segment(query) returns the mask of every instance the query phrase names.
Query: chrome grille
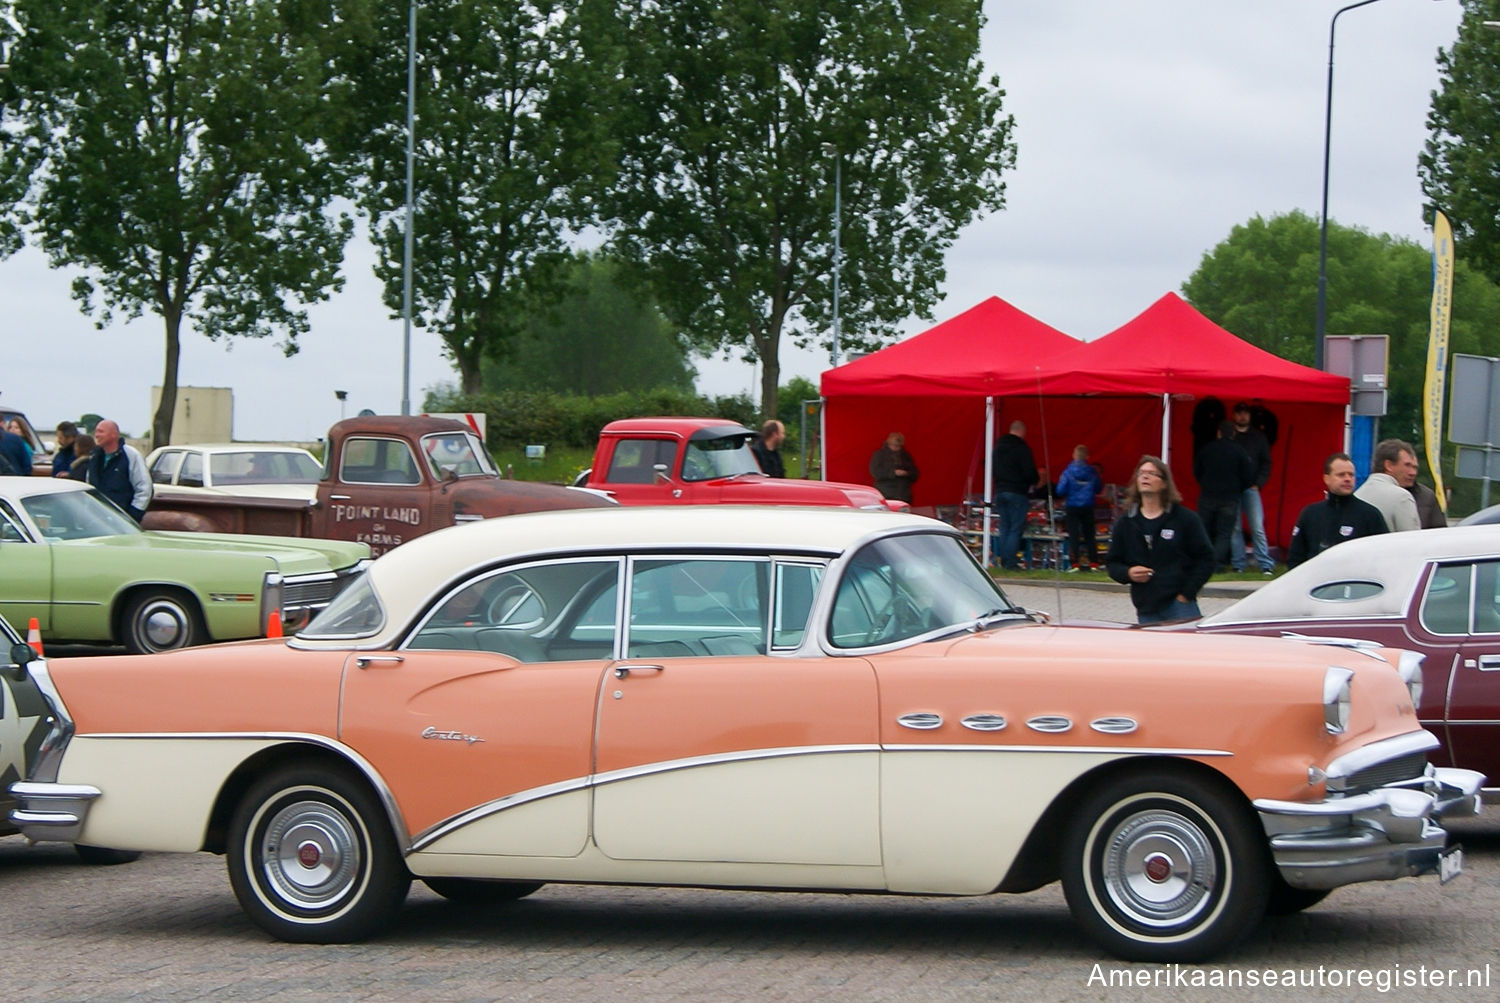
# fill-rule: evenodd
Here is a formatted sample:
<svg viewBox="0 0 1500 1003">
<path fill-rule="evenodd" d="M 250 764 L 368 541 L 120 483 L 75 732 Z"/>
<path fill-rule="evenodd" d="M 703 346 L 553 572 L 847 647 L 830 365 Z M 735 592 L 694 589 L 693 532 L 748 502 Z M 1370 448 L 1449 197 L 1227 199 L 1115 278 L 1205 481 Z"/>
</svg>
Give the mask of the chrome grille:
<svg viewBox="0 0 1500 1003">
<path fill-rule="evenodd" d="M 1349 775 L 1339 789 L 1346 793 L 1356 793 L 1423 776 L 1427 765 L 1426 752 L 1416 752 L 1378 763 Z"/>
<path fill-rule="evenodd" d="M 282 611 L 321 610 L 365 567 L 365 561 L 340 572 L 286 577 L 282 585 Z"/>
</svg>

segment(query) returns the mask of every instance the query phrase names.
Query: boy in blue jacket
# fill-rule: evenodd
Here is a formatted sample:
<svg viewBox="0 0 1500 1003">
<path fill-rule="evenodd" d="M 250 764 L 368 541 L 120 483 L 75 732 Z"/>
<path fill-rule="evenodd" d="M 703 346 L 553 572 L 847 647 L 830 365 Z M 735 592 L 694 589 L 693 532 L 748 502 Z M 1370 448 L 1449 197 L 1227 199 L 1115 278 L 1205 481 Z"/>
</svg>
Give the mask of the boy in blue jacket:
<svg viewBox="0 0 1500 1003">
<path fill-rule="evenodd" d="M 1088 462 L 1089 450 L 1081 444 L 1074 448 L 1072 462 L 1065 468 L 1057 486 L 1057 494 L 1063 501 L 1065 513 L 1065 525 L 1070 544 L 1072 559 L 1069 571 L 1092 570 L 1096 563 L 1095 498 L 1104 486 L 1097 470 Z"/>
</svg>

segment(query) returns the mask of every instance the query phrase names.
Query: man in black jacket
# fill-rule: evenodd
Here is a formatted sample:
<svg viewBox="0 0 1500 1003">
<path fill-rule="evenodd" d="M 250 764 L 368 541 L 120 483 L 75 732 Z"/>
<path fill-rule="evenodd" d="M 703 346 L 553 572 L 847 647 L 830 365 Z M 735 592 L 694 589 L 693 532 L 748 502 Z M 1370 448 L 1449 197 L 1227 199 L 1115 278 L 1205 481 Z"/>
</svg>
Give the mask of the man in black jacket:
<svg viewBox="0 0 1500 1003">
<path fill-rule="evenodd" d="M 763 424 L 760 437 L 750 443 L 750 449 L 763 473 L 773 478 L 785 478 L 784 462 L 778 448 L 786 438 L 784 425 L 778 420 L 770 419 Z"/>
<path fill-rule="evenodd" d="M 1243 522 L 1249 528 L 1254 558 L 1261 573 L 1269 577 L 1273 570 L 1273 561 L 1270 554 L 1265 526 L 1262 493 L 1268 483 L 1271 472 L 1270 444 L 1267 435 L 1252 423 L 1253 410 L 1250 404 L 1242 401 L 1236 404 L 1233 411 L 1234 441 L 1248 453 L 1255 471 L 1254 483 L 1242 493 L 1240 509 Z M 1245 567 L 1245 532 L 1238 519 L 1232 533 L 1230 556 L 1233 569 L 1242 572 Z"/>
<path fill-rule="evenodd" d="M 1216 564 L 1220 570 L 1228 570 L 1231 564 L 1231 540 L 1233 531 L 1239 520 L 1242 493 L 1254 483 L 1254 470 L 1249 455 L 1234 439 L 1235 425 L 1225 420 L 1220 426 L 1217 438 L 1201 447 L 1194 456 L 1194 474 L 1200 489 L 1197 511 L 1213 547 Z"/>
<path fill-rule="evenodd" d="M 1379 509 L 1354 496 L 1355 476 L 1354 464 L 1348 454 L 1340 452 L 1329 455 L 1324 465 L 1324 478 L 1327 495 L 1325 500 L 1308 505 L 1299 516 L 1291 538 L 1287 561 L 1288 568 L 1293 568 L 1332 546 L 1350 539 L 1389 532 L 1385 520 Z"/>
<path fill-rule="evenodd" d="M 1019 567 L 1018 554 L 1030 502 L 1029 493 L 1040 481 L 1031 447 L 1025 442 L 1026 424 L 1018 420 L 1011 423 L 1008 433 L 996 440 L 992 453 L 993 506 L 998 523 L 997 529 L 998 543 L 995 558 L 1002 568 L 1015 569 Z"/>
</svg>

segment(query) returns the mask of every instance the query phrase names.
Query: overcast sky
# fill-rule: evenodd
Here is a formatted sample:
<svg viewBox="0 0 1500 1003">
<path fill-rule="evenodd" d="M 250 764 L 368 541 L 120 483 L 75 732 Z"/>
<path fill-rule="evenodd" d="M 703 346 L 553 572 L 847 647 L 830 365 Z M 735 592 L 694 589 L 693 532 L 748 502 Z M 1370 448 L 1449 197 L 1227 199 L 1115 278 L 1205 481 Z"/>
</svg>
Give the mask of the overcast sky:
<svg viewBox="0 0 1500 1003">
<path fill-rule="evenodd" d="M 970 226 L 948 256 L 948 281 L 933 320 L 943 320 L 994 294 L 1075 337 L 1093 339 L 1121 325 L 1167 291 L 1178 290 L 1205 253 L 1251 216 L 1320 209 L 1329 19 L 1345 0 L 1181 0 L 988 2 L 982 53 L 988 72 L 998 73 L 1017 123 L 1018 164 L 1007 180 L 1007 209 Z M 1335 57 L 1330 217 L 1341 223 L 1426 241 L 1416 169 L 1431 91 L 1437 87 L 1436 51 L 1454 41 L 1461 13 L 1457 0 L 1385 0 L 1340 16 Z M 233 388 L 235 438 L 316 440 L 341 413 L 333 390 L 348 390 L 348 410 L 400 411 L 403 325 L 381 306 L 368 246 L 356 243 L 346 253 L 344 291 L 311 311 L 312 327 L 298 355 L 286 360 L 269 340 L 217 344 L 185 329 L 179 384 Z M 161 384 L 163 333 L 154 315 L 98 332 L 68 296 L 73 274 L 49 269 L 41 253 L 29 249 L 0 263 L 0 286 L 8 339 L 0 390 L 5 404 L 24 410 L 41 427 L 91 411 L 116 418 L 131 436 L 150 429 L 150 387 Z M 417 409 L 427 387 L 455 379 L 435 337 L 413 329 L 410 399 Z M 700 363 L 699 390 L 712 394 L 759 391 L 753 365 L 715 359 Z M 827 355 L 785 348 L 782 380 L 801 374 L 816 382 Z M 914 317 L 909 334 L 929 326 Z"/>
</svg>

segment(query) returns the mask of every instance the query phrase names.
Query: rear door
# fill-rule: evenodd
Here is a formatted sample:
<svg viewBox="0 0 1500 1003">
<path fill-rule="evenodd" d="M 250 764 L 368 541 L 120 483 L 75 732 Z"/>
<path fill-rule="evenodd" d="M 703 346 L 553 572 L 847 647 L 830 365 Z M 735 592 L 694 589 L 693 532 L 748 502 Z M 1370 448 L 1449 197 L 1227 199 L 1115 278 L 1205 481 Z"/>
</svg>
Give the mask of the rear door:
<svg viewBox="0 0 1500 1003">
<path fill-rule="evenodd" d="M 1446 691 L 1446 741 L 1454 765 L 1486 773 L 1492 786 L 1500 775 L 1500 561 L 1482 561 L 1437 565 L 1425 580 L 1421 608 L 1421 626 L 1445 642 L 1428 653 L 1428 661 L 1450 659 L 1451 674 Z"/>
<path fill-rule="evenodd" d="M 8 502 L 0 501 L 0 611 L 16 630 L 25 635 L 30 617 L 36 617 L 44 634 L 52 629 L 52 549 L 45 541 L 36 537 Z"/>
</svg>

